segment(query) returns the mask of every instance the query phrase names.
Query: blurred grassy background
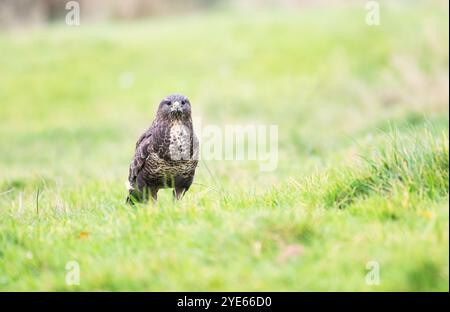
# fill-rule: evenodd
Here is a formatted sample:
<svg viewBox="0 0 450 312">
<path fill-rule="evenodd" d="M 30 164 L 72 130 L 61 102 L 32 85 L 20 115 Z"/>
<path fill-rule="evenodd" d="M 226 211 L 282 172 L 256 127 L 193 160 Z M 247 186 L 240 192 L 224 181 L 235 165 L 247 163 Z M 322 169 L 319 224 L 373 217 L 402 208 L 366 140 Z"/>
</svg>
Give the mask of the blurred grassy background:
<svg viewBox="0 0 450 312">
<path fill-rule="evenodd" d="M 366 26 L 364 5 L 306 5 L 289 10 L 285 8 L 199 11 L 130 21 L 82 22 L 80 27 L 69 27 L 57 21 L 46 27 L 0 31 L 0 290 L 67 290 L 64 279 L 66 261 L 74 259 L 81 263 L 81 284 L 74 289 L 149 290 L 448 290 L 448 142 L 448 5 L 445 1 L 388 4 L 381 0 L 381 25 Z M 170 192 L 163 192 L 159 207 L 131 208 L 124 206 L 126 172 L 137 137 L 150 124 L 160 98 L 177 91 L 190 97 L 194 115 L 201 117 L 203 125 L 262 123 L 279 125 L 279 162 L 276 172 L 260 173 L 256 162 L 206 161 L 215 181 L 201 162 L 192 190 L 178 206 L 170 202 Z M 401 172 L 415 177 L 410 184 L 396 181 L 387 193 L 378 181 L 361 183 L 376 191 L 354 196 L 339 210 L 342 197 L 360 174 L 361 156 L 378 160 L 381 150 L 399 140 L 410 162 L 423 164 Z M 383 272 L 381 285 L 372 288 L 364 283 L 365 265 L 368 260 L 379 261 Z M 436 175 L 423 180 L 423 168 L 436 168 Z M 37 188 L 41 189 L 39 214 L 35 205 Z"/>
</svg>

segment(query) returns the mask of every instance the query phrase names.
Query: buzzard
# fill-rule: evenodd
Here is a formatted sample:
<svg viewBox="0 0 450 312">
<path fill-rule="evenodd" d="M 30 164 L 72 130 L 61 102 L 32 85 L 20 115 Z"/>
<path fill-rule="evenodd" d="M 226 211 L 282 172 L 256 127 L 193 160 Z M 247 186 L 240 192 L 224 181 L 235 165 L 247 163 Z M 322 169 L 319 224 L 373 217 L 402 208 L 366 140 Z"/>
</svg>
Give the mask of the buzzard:
<svg viewBox="0 0 450 312">
<path fill-rule="evenodd" d="M 126 202 L 134 205 L 134 202 L 147 202 L 150 196 L 156 201 L 158 190 L 162 188 L 173 188 L 174 199 L 181 199 L 184 194 L 190 187 L 193 181 L 196 167 L 198 163 L 198 141 L 193 131 L 190 102 L 186 96 L 178 94 L 173 94 L 163 99 L 159 105 L 156 117 L 149 128 L 141 135 L 136 144 L 135 154 L 129 168 L 128 186 L 129 194 Z"/>
</svg>

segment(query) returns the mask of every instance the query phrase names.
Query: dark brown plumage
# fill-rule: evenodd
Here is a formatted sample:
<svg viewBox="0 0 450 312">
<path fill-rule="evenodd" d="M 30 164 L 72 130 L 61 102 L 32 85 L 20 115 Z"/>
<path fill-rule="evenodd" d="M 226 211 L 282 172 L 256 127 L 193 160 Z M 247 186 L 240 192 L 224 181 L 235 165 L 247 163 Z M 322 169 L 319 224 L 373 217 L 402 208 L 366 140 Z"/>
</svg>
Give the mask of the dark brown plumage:
<svg viewBox="0 0 450 312">
<path fill-rule="evenodd" d="M 137 142 L 134 157 L 130 165 L 128 183 L 129 195 L 127 199 L 127 203 L 142 202 L 148 201 L 150 194 L 156 202 L 158 190 L 162 188 L 174 188 L 174 198 L 180 199 L 192 184 L 198 160 L 198 142 L 193 130 L 191 114 L 191 105 L 187 97 L 177 94 L 173 94 L 163 99 L 160 104 L 155 119 L 147 131 L 143 133 Z"/>
</svg>

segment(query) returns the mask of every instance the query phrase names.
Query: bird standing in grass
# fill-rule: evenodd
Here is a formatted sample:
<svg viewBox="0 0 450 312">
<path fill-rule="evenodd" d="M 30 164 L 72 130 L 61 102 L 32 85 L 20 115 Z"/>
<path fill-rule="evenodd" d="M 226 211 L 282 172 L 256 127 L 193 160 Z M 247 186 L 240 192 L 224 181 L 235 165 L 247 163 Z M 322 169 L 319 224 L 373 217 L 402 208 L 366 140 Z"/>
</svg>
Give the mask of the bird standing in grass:
<svg viewBox="0 0 450 312">
<path fill-rule="evenodd" d="M 151 194 L 153 200 L 157 201 L 157 191 L 162 188 L 173 188 L 174 199 L 181 199 L 192 184 L 198 162 L 198 141 L 193 130 L 191 112 L 191 104 L 186 96 L 178 94 L 172 94 L 161 101 L 155 118 L 148 130 L 143 133 L 136 144 L 135 154 L 129 168 L 128 186 L 129 194 L 126 203 L 147 202 Z"/>
</svg>

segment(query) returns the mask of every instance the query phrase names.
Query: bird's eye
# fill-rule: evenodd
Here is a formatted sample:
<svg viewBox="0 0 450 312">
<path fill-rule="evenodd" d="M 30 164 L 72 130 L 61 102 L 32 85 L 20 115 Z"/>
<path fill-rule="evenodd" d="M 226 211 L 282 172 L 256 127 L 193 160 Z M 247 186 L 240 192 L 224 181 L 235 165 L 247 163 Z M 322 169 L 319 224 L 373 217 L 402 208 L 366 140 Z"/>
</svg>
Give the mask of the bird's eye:
<svg viewBox="0 0 450 312">
<path fill-rule="evenodd" d="M 171 102 L 170 101 L 166 101 L 165 104 L 169 106 L 171 105 Z"/>
<path fill-rule="evenodd" d="M 180 103 L 183 105 L 187 104 L 186 103 L 186 101 L 184 100 Z"/>
</svg>

